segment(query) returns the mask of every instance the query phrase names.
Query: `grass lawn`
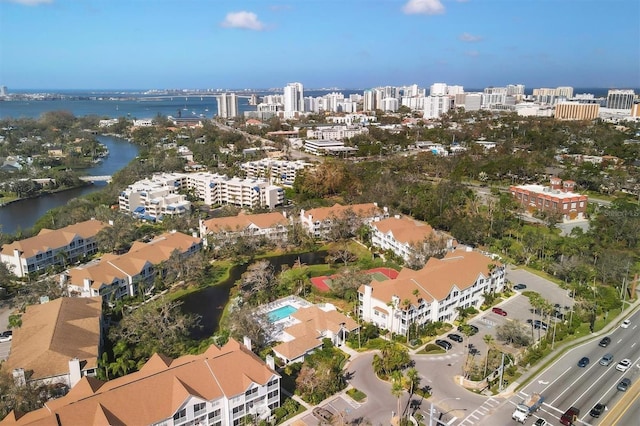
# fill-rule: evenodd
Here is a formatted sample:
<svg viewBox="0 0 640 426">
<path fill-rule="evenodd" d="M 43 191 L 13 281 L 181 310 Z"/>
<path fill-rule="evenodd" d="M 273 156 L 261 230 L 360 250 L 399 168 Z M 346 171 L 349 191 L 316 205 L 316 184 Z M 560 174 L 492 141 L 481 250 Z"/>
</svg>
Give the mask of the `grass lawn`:
<svg viewBox="0 0 640 426">
<path fill-rule="evenodd" d="M 357 402 L 361 402 L 366 398 L 366 394 L 359 390 L 355 388 L 353 388 L 346 391 L 347 395 L 348 395 Z"/>
<path fill-rule="evenodd" d="M 424 348 L 417 352 L 420 354 L 441 354 L 446 353 L 446 351 L 438 345 L 430 343 L 431 344 L 427 344 Z"/>
</svg>

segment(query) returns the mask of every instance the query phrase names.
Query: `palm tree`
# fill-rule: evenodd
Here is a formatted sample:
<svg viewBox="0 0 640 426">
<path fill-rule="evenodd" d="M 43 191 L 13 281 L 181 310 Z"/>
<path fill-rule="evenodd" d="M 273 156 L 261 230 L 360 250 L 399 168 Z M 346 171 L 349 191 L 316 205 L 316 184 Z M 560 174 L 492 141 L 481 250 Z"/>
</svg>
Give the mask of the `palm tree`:
<svg viewBox="0 0 640 426">
<path fill-rule="evenodd" d="M 406 330 L 407 344 L 409 344 L 409 336 L 410 326 L 409 328 L 410 322 L 410 314 L 409 309 L 411 305 L 411 301 L 408 299 L 404 299 L 402 303 L 403 308 L 403 312 L 406 314 L 406 319 L 407 321 L 406 326 Z"/>
<path fill-rule="evenodd" d="M 387 304 L 386 305 L 391 308 L 391 316 L 390 333 L 389 335 L 392 340 L 393 334 L 393 326 L 394 310 L 395 306 L 393 298 L 391 301 L 387 302 Z"/>
<path fill-rule="evenodd" d="M 401 370 L 396 370 L 391 373 L 392 385 L 391 392 L 393 396 L 397 398 L 397 407 L 398 425 L 400 425 L 400 417 L 401 419 L 400 410 L 400 401 L 401 397 L 404 392 L 404 388 L 402 383 L 403 381 L 403 376 Z"/>
</svg>

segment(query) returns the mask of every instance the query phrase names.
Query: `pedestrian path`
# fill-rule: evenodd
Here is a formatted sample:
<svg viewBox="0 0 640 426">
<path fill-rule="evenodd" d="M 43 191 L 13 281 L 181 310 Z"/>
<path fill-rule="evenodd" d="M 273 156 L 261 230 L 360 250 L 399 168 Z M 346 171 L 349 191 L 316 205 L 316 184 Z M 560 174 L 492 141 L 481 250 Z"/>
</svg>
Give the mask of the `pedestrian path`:
<svg viewBox="0 0 640 426">
<path fill-rule="evenodd" d="M 495 398 L 490 397 L 479 407 L 462 420 L 458 425 L 461 426 L 470 426 L 481 421 L 485 417 L 490 416 L 496 408 L 500 406 L 501 402 Z"/>
</svg>

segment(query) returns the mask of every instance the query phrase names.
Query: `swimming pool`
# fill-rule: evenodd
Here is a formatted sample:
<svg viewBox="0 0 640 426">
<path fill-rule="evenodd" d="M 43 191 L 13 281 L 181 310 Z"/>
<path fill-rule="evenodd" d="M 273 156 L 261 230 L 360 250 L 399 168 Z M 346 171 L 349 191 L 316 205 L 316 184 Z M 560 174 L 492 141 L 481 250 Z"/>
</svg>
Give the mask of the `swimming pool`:
<svg viewBox="0 0 640 426">
<path fill-rule="evenodd" d="M 289 305 L 285 305 L 267 313 L 271 322 L 276 322 L 285 318 L 296 312 L 298 309 L 293 306 Z"/>
</svg>

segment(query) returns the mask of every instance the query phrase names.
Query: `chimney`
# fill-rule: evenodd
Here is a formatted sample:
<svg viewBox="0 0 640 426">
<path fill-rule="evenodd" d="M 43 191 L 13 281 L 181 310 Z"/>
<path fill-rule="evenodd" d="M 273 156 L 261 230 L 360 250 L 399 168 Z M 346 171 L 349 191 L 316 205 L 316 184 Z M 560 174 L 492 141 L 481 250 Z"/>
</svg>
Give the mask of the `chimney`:
<svg viewBox="0 0 640 426">
<path fill-rule="evenodd" d="M 244 336 L 243 339 L 243 343 L 245 347 L 251 351 L 252 349 L 252 344 L 251 340 L 248 336 Z"/>
<path fill-rule="evenodd" d="M 275 366 L 274 357 L 271 355 L 267 355 L 266 358 L 266 362 L 267 366 L 273 370 L 275 370 Z"/>
<path fill-rule="evenodd" d="M 12 373 L 16 386 L 24 386 L 26 383 L 25 371 L 21 368 L 15 368 Z"/>
<path fill-rule="evenodd" d="M 69 385 L 71 388 L 81 380 L 82 374 L 81 376 L 80 362 L 78 358 L 74 358 L 69 360 L 68 364 L 69 366 Z"/>
</svg>

